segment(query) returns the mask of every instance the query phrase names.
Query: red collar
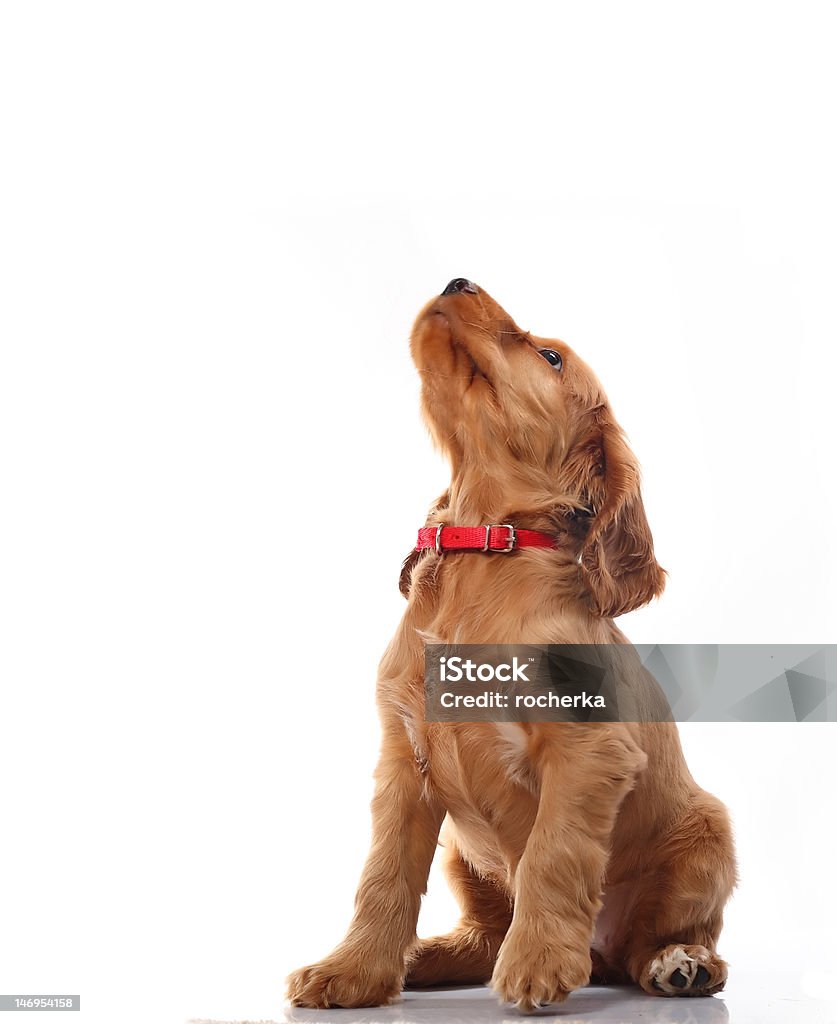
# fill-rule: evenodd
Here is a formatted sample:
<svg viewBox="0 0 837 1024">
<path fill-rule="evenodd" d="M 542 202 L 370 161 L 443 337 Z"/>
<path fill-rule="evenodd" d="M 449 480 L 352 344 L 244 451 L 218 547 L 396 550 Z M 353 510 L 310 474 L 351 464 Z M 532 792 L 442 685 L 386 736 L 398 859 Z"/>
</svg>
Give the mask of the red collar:
<svg viewBox="0 0 837 1024">
<path fill-rule="evenodd" d="M 557 540 L 551 535 L 538 531 L 518 529 L 508 524 L 471 527 L 445 526 L 424 527 L 419 530 L 416 550 L 433 549 L 440 555 L 449 551 L 471 551 L 509 553 L 522 547 L 554 548 Z"/>
</svg>

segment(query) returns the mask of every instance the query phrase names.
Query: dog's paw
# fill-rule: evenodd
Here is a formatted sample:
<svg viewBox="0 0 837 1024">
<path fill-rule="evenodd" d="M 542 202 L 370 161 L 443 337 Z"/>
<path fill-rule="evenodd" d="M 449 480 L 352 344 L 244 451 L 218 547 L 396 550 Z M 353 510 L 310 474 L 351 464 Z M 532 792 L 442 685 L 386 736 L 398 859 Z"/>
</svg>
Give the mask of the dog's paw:
<svg viewBox="0 0 837 1024">
<path fill-rule="evenodd" d="M 661 950 L 648 964 L 640 976 L 639 983 L 643 989 L 651 994 L 670 996 L 702 996 L 711 995 L 722 990 L 727 978 L 727 964 L 704 946 L 673 944 Z"/>
<path fill-rule="evenodd" d="M 492 933 L 473 928 L 461 927 L 446 935 L 420 940 L 413 948 L 407 958 L 406 988 L 419 988 L 440 984 L 484 984 L 489 981 L 497 954 L 503 939 L 502 933 Z"/>
<path fill-rule="evenodd" d="M 518 938 L 512 928 L 501 947 L 490 984 L 500 999 L 524 1011 L 529 1011 L 545 1005 L 564 1001 L 572 990 L 588 984 L 591 971 L 590 951 L 573 952 L 560 942 L 551 942 L 548 934 L 532 932 L 531 936 Z"/>
<path fill-rule="evenodd" d="M 331 956 L 315 964 L 298 970 L 289 975 L 287 981 L 287 997 L 294 1006 L 322 1009 L 332 1007 L 366 1007 L 386 1005 L 396 1000 L 401 992 L 402 978 L 398 975 L 375 970 L 374 964 L 351 960 L 342 956 Z"/>
</svg>

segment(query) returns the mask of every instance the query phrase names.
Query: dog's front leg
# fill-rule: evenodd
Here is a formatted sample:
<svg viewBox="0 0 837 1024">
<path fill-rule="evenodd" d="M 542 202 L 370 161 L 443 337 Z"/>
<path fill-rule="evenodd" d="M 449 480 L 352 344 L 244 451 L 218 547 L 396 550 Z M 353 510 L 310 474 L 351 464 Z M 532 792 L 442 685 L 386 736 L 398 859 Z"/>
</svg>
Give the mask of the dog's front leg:
<svg viewBox="0 0 837 1024">
<path fill-rule="evenodd" d="M 345 939 L 322 961 L 292 973 L 288 979 L 288 997 L 294 1005 L 318 1008 L 386 1005 L 398 996 L 403 984 L 405 952 L 415 940 L 417 917 L 444 812 L 427 792 L 407 738 L 394 730 L 385 738 L 376 774 L 376 789 L 372 804 L 373 830 L 372 845 L 356 895 L 354 916 Z"/>
<path fill-rule="evenodd" d="M 598 910 L 612 832 L 618 808 L 645 763 L 645 757 L 621 724 L 545 724 L 536 741 L 536 766 L 540 783 L 539 804 L 535 822 L 514 876 L 515 905 L 512 923 L 498 954 L 491 984 L 502 1000 L 526 1010 L 565 999 L 571 990 L 588 983 L 591 967 L 589 949 Z"/>
</svg>

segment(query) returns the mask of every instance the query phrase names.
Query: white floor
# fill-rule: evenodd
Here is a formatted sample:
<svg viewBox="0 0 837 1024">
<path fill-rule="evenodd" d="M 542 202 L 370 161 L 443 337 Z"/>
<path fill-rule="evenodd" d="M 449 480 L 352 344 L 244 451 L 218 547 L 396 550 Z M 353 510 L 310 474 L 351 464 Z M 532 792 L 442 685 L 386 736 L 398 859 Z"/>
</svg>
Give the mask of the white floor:
<svg viewBox="0 0 837 1024">
<path fill-rule="evenodd" d="M 531 1018 L 565 1024 L 593 1021 L 627 1024 L 837 1024 L 837 1002 L 827 1002 L 801 997 L 782 996 L 781 988 L 770 992 L 771 977 L 765 974 L 761 988 L 739 985 L 716 997 L 696 999 L 654 998 L 628 987 L 590 987 L 574 992 L 565 1003 L 525 1016 L 508 1007 L 502 1007 L 486 987 L 405 992 L 401 1002 L 386 1008 L 318 1011 L 286 1007 L 273 1021 L 300 1024 L 440 1024 L 519 1024 Z"/>
</svg>

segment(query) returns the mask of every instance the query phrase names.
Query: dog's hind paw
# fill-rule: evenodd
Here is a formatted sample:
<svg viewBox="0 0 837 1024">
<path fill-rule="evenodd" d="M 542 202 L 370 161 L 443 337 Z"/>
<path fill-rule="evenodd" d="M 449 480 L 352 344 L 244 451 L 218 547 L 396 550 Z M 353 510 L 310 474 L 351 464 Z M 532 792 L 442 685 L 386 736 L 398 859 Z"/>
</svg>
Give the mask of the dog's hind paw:
<svg viewBox="0 0 837 1024">
<path fill-rule="evenodd" d="M 672 944 L 659 951 L 649 962 L 639 978 L 640 987 L 651 994 L 669 996 L 702 996 L 711 995 L 722 990 L 727 978 L 727 964 L 704 946 Z"/>
</svg>

